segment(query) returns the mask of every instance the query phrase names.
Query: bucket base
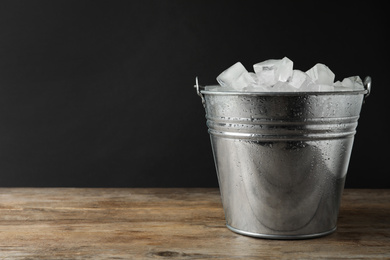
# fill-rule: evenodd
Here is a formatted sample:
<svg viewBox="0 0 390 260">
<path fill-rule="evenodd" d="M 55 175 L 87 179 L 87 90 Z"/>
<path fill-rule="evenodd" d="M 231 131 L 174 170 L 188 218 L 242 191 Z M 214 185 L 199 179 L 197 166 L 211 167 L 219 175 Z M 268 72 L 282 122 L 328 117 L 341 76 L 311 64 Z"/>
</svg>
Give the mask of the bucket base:
<svg viewBox="0 0 390 260">
<path fill-rule="evenodd" d="M 254 237 L 259 238 L 271 239 L 288 240 L 303 239 L 307 239 L 325 236 L 330 234 L 337 230 L 337 226 L 330 230 L 325 232 L 311 234 L 301 235 L 281 235 L 263 234 L 240 230 L 230 226 L 231 225 L 226 224 L 227 228 L 234 232 L 242 235 Z"/>
</svg>

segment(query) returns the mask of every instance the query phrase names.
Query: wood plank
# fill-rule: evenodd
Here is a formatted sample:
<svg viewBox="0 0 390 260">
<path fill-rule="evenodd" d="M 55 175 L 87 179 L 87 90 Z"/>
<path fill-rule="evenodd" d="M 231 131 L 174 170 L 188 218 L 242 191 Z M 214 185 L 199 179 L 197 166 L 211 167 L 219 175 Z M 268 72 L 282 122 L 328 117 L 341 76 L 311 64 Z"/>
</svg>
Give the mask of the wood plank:
<svg viewBox="0 0 390 260">
<path fill-rule="evenodd" d="M 273 259 L 277 258 L 300 259 L 326 258 L 331 259 L 363 258 L 372 259 L 390 259 L 390 190 L 345 190 L 339 216 L 338 229 L 335 233 L 325 237 L 306 240 L 286 241 L 258 239 L 239 235 L 229 231 L 226 227 L 218 189 L 163 189 L 149 188 L 145 189 L 83 188 L 0 188 L 0 259 L 182 259 L 260 259 Z"/>
</svg>

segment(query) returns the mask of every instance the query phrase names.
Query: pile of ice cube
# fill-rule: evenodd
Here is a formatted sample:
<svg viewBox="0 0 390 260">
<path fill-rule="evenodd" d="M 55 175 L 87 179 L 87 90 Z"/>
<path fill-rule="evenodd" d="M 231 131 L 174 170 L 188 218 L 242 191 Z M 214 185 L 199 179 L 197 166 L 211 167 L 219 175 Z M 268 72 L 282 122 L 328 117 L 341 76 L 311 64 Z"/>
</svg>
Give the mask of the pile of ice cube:
<svg viewBox="0 0 390 260">
<path fill-rule="evenodd" d="M 305 72 L 293 68 L 293 61 L 285 57 L 282 59 L 271 59 L 253 65 L 254 72 L 248 72 L 239 61 L 221 73 L 217 78 L 218 83 L 223 87 L 217 90 L 234 91 L 257 92 L 301 92 L 324 91 L 339 91 L 362 90 L 364 89 L 363 83 L 359 76 L 345 78 L 341 81 L 334 82 L 335 75 L 326 65 L 319 63 L 314 66 Z"/>
</svg>

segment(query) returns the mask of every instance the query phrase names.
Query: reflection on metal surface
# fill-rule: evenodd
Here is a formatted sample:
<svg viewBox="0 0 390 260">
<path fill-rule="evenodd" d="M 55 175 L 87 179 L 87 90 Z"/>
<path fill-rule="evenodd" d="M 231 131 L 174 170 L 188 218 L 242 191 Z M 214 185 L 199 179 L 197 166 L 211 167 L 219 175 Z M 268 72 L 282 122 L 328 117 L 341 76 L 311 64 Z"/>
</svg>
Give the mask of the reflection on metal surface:
<svg viewBox="0 0 390 260">
<path fill-rule="evenodd" d="M 284 239 L 308 238 L 329 234 L 336 229 L 338 212 L 358 120 L 364 96 L 368 91 L 320 93 L 290 93 L 273 95 L 257 93 L 229 93 L 200 90 L 205 107 L 207 121 L 227 224 L 230 229 L 241 234 L 258 237 Z"/>
</svg>

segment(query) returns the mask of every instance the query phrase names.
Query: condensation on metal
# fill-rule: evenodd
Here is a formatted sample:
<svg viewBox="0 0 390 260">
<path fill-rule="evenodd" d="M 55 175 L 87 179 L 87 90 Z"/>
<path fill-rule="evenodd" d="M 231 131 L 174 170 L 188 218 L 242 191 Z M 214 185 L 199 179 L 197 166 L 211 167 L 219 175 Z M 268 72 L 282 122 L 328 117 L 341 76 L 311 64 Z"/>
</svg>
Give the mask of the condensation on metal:
<svg viewBox="0 0 390 260">
<path fill-rule="evenodd" d="M 197 81 L 195 87 L 204 104 L 209 132 L 227 225 L 232 230 L 240 234 L 258 237 L 282 239 L 292 239 L 307 238 L 325 235 L 335 230 L 341 197 L 349 163 L 355 133 L 363 100 L 371 92 L 371 78 L 365 79 L 366 89 L 357 91 L 297 93 L 253 93 L 204 91 Z"/>
<path fill-rule="evenodd" d="M 322 119 L 314 119 L 303 121 L 290 122 L 286 121 L 278 121 L 262 120 L 243 118 L 228 119 L 224 118 L 211 117 L 207 116 L 207 124 L 209 133 L 215 135 L 224 136 L 227 138 L 247 138 L 255 140 L 262 139 L 269 139 L 276 140 L 280 139 L 285 140 L 299 140 L 321 139 L 340 138 L 354 135 L 357 124 L 358 116 L 353 116 L 344 118 Z"/>
</svg>

